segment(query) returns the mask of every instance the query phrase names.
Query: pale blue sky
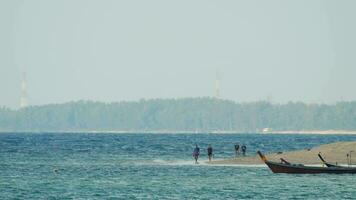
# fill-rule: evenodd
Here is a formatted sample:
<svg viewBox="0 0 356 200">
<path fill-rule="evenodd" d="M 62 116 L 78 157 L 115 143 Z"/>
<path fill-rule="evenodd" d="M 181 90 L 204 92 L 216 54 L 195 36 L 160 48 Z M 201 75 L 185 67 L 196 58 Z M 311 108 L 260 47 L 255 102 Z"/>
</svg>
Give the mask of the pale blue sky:
<svg viewBox="0 0 356 200">
<path fill-rule="evenodd" d="M 356 100 L 356 93 L 354 87 L 356 83 L 356 36 L 356 1 L 348 0 L 301 0 L 189 1 L 162 1 L 72 0 L 34 0 L 30 1 L 8 0 L 0 0 L 0 105 L 17 108 L 19 104 L 21 72 L 26 70 L 28 82 L 29 103 L 33 105 L 64 102 L 83 99 L 105 101 L 137 100 L 143 98 L 171 98 L 209 96 L 214 96 L 215 69 L 218 69 L 221 77 L 221 94 L 223 98 L 240 102 L 270 99 L 273 102 L 302 101 L 306 102 L 331 103 L 342 100 Z"/>
</svg>

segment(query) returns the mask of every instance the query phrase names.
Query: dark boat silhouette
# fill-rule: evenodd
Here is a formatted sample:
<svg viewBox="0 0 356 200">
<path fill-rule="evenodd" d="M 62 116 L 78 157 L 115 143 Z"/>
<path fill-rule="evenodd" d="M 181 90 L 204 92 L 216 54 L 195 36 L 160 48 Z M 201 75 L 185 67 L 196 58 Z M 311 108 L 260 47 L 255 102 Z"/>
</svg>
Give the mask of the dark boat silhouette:
<svg viewBox="0 0 356 200">
<path fill-rule="evenodd" d="M 311 166 L 307 166 L 300 164 L 294 164 L 287 162 L 281 162 L 281 163 L 269 161 L 268 160 L 259 150 L 257 153 L 261 158 L 264 163 L 270 168 L 272 172 L 277 173 L 283 173 L 304 174 L 309 174 L 326 173 L 337 174 L 352 173 L 356 173 L 356 167 L 350 167 L 338 166 L 330 164 L 326 167 Z M 323 158 L 320 155 L 319 158 Z"/>
<path fill-rule="evenodd" d="M 323 157 L 321 156 L 320 151 L 318 155 L 318 156 L 323 163 L 324 164 L 328 167 L 344 167 L 342 166 L 331 164 L 325 161 Z"/>
</svg>

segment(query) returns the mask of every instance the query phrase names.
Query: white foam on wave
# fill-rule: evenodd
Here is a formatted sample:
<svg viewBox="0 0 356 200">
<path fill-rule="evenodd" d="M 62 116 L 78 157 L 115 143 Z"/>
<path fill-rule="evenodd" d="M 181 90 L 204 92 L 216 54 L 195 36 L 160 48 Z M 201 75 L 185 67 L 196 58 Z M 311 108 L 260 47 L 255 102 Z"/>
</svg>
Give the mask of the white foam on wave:
<svg viewBox="0 0 356 200">
<path fill-rule="evenodd" d="M 194 160 L 169 160 L 157 159 L 153 159 L 153 160 L 142 162 L 137 163 L 135 164 L 144 165 L 159 165 L 178 166 L 201 166 L 220 167 L 227 167 L 225 166 L 232 167 L 266 167 L 266 165 L 260 164 L 211 164 L 206 161 L 201 161 L 197 163 L 199 164 L 195 164 Z"/>
<path fill-rule="evenodd" d="M 166 160 L 158 159 L 154 159 L 152 162 L 153 164 L 166 165 L 180 166 L 189 165 L 195 165 L 193 166 L 200 165 L 206 165 L 206 163 L 204 162 L 198 162 L 198 165 L 197 163 L 196 165 L 194 160 Z"/>
</svg>

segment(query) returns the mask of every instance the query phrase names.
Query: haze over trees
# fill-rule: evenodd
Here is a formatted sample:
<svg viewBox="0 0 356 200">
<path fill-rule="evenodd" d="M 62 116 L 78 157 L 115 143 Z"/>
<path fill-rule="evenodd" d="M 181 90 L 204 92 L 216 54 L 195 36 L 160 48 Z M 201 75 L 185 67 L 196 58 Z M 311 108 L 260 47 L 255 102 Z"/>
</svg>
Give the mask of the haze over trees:
<svg viewBox="0 0 356 200">
<path fill-rule="evenodd" d="M 300 102 L 291 102 L 284 104 L 274 104 L 264 101 L 245 103 L 239 103 L 231 101 L 211 98 L 164 99 L 142 100 L 135 102 L 129 102 L 107 103 L 87 101 L 80 101 L 61 104 L 54 104 L 39 106 L 33 106 L 18 110 L 14 110 L 4 107 L 0 108 L 0 131 L 123 131 L 167 131 L 171 132 L 178 131 L 197 131 L 202 132 L 221 131 L 244 132 L 259 132 L 264 128 L 270 128 L 274 130 L 356 130 L 356 101 L 350 102 L 341 102 L 334 104 L 307 104 Z"/>
</svg>

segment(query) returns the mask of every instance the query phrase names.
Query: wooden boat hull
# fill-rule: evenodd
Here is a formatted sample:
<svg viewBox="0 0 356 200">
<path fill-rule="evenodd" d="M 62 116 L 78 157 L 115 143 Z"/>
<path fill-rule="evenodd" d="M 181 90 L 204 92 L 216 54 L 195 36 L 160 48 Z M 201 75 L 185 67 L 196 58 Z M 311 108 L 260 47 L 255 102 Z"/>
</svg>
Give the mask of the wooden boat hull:
<svg viewBox="0 0 356 200">
<path fill-rule="evenodd" d="M 317 174 L 322 173 L 339 174 L 343 174 L 347 173 L 352 174 L 356 174 L 356 168 L 352 167 L 344 167 L 336 166 L 338 167 L 331 166 L 327 167 L 307 166 L 302 165 L 298 164 L 292 164 L 280 163 L 268 161 L 266 157 L 260 152 L 259 151 L 257 152 L 261 158 L 265 163 L 271 170 L 272 172 L 277 173 L 282 173 L 303 174 Z"/>
<path fill-rule="evenodd" d="M 327 173 L 341 174 L 346 173 L 356 173 L 356 168 L 342 167 L 316 167 L 312 166 L 294 165 L 289 165 L 266 161 L 266 165 L 270 168 L 272 172 L 277 173 L 285 173 L 304 174 L 308 174 Z"/>
</svg>

